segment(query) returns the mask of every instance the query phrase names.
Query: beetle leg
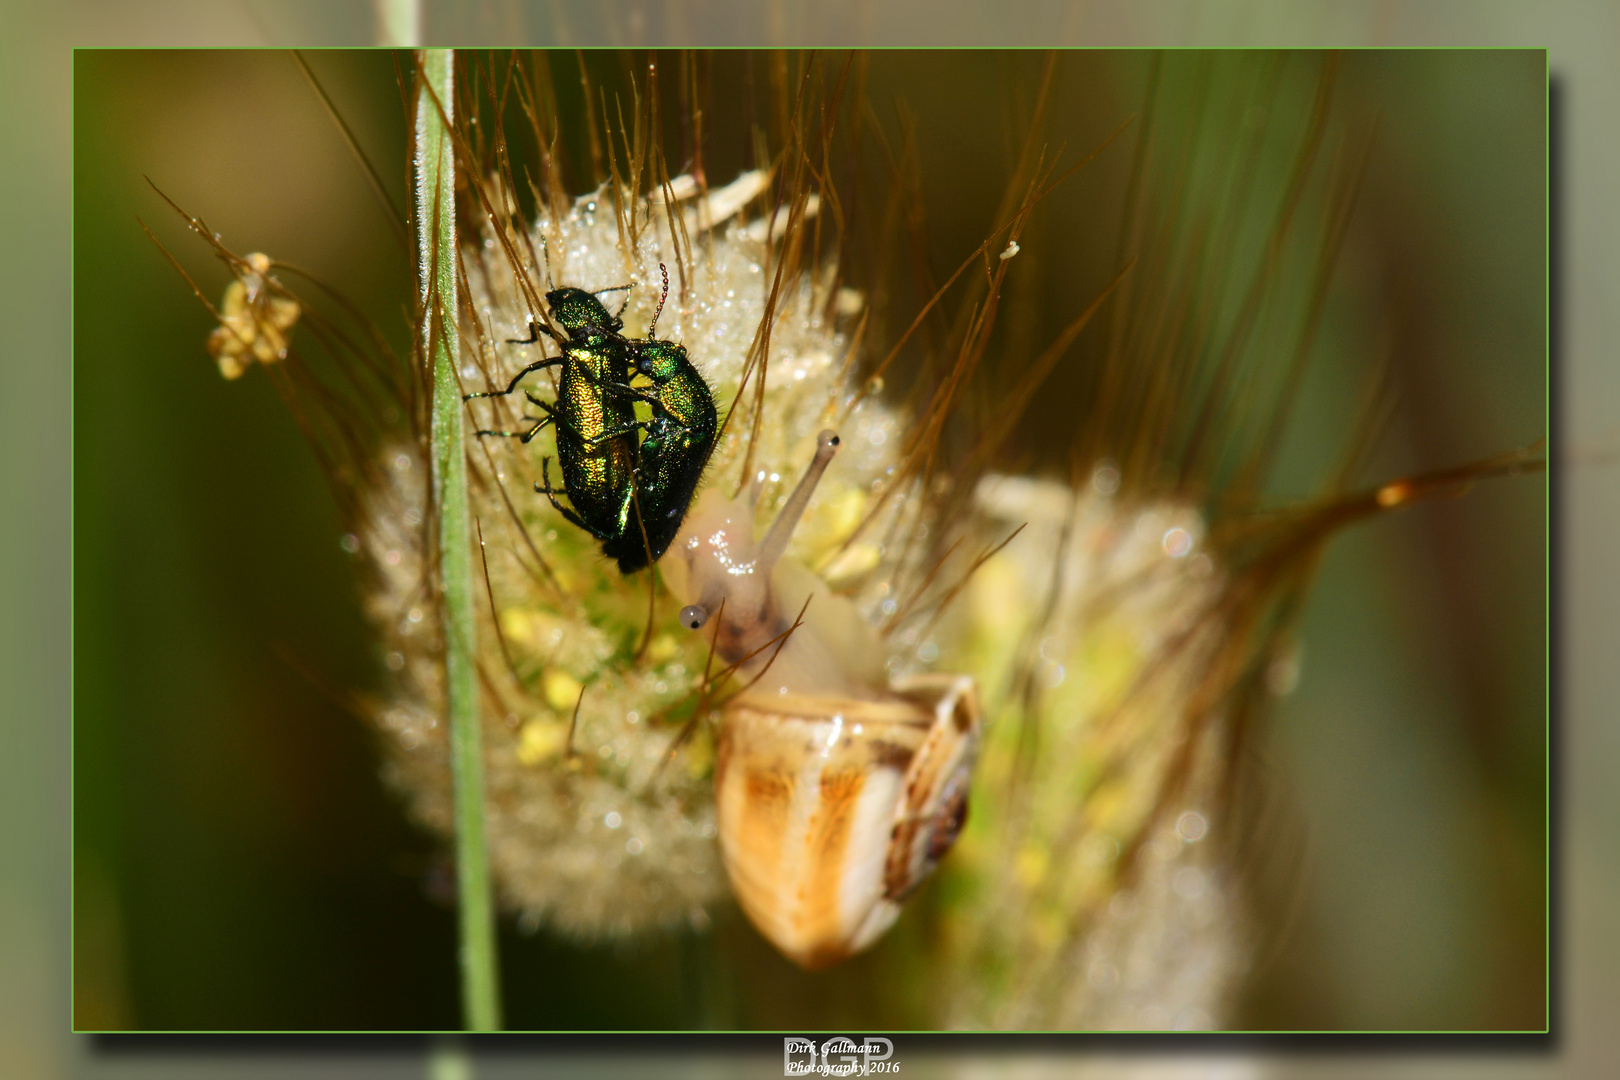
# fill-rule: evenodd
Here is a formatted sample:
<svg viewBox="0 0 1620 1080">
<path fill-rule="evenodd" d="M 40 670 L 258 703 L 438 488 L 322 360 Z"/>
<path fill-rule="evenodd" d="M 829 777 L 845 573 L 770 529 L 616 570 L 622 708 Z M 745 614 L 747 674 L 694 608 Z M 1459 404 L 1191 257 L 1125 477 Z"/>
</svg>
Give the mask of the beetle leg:
<svg viewBox="0 0 1620 1080">
<path fill-rule="evenodd" d="M 561 505 L 557 500 L 556 495 L 568 496 L 565 490 L 552 488 L 549 479 L 549 458 L 542 458 L 542 472 L 544 485 L 538 483 L 534 485 L 535 492 L 546 495 L 552 506 L 570 523 L 594 536 L 599 534 L 583 521 L 576 513 Z"/>
<path fill-rule="evenodd" d="M 587 446 L 593 446 L 610 439 L 633 433 L 638 430 L 650 430 L 652 421 L 638 421 L 617 429 L 606 431 L 583 440 Z"/>
<path fill-rule="evenodd" d="M 538 398 L 531 392 L 525 390 L 525 396 L 529 403 L 546 413 L 548 417 L 561 424 L 562 420 L 553 404 Z"/>
<path fill-rule="evenodd" d="M 529 321 L 529 336 L 525 339 L 505 339 L 508 344 L 534 344 L 538 342 L 538 335 L 542 333 L 554 341 L 559 341 L 556 334 L 543 323 L 531 317 Z"/>
<path fill-rule="evenodd" d="M 525 367 L 513 378 L 505 390 L 468 394 L 463 397 L 464 401 L 479 398 L 510 395 L 516 390 L 519 382 L 530 373 L 546 368 L 560 365 L 564 360 L 560 357 L 554 358 L 544 358 Z"/>
<path fill-rule="evenodd" d="M 504 437 L 517 437 L 526 445 L 548 424 L 556 423 L 563 426 L 557 412 L 551 404 L 535 397 L 531 392 L 525 390 L 525 396 L 531 404 L 542 410 L 546 415 L 540 418 L 526 416 L 522 418 L 527 421 L 537 421 L 525 432 L 512 432 L 488 430 L 481 430 L 474 433 L 478 436 L 490 435 Z"/>
<path fill-rule="evenodd" d="M 655 393 L 623 383 L 606 382 L 598 385 L 606 392 L 611 392 L 622 397 L 627 397 L 648 403 L 656 407 L 661 407 L 661 398 Z"/>
<path fill-rule="evenodd" d="M 554 416 L 548 415 L 541 418 L 523 416 L 524 420 L 537 420 L 532 427 L 525 432 L 516 432 L 489 430 L 480 430 L 474 433 L 478 436 L 516 437 L 526 444 L 532 440 L 545 426 L 554 422 Z"/>
</svg>

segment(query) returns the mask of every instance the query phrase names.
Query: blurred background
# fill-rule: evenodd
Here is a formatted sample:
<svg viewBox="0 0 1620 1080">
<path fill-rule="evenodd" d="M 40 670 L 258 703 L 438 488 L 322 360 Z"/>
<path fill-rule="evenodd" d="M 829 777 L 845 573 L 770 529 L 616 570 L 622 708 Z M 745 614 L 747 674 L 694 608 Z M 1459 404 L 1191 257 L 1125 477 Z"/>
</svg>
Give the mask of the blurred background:
<svg viewBox="0 0 1620 1080">
<path fill-rule="evenodd" d="M 167 212 L 139 179 L 146 172 L 235 246 L 310 266 L 367 304 L 387 304 L 391 283 L 373 272 L 390 242 L 343 147 L 287 57 L 275 55 L 80 56 L 75 94 L 74 334 L 76 999 L 82 1026 L 440 1026 L 454 1022 L 449 914 L 430 900 L 435 845 L 410 831 L 377 783 L 368 734 L 295 671 L 300 663 L 345 686 L 375 678 L 319 474 L 263 379 L 225 386 L 201 350 L 209 320 L 133 224 Z M 1540 480 L 1487 485 L 1462 502 L 1371 524 L 1334 545 L 1311 608 L 1304 679 L 1276 732 L 1279 767 L 1299 793 L 1311 840 L 1295 930 L 1258 979 L 1250 1014 L 1321 1027 L 1440 1023 L 1490 1027 L 1525 1015 L 1541 1001 Z M 1393 287 L 1414 296 L 1410 340 L 1427 340 L 1422 383 L 1405 389 L 1397 459 L 1435 466 L 1524 443 L 1543 431 L 1540 366 L 1501 364 L 1541 338 L 1539 306 L 1524 301 L 1524 281 L 1539 279 L 1540 126 L 1524 72 L 1391 74 L 1367 60 L 1369 93 L 1386 93 L 1379 149 L 1357 221 L 1363 257 L 1347 261 L 1343 289 Z M 66 399 L 64 367 L 9 370 L 8 481 L 46 540 L 18 537 L 7 585 L 20 709 L 40 725 L 22 733 L 54 766 L 6 765 L 18 823 L 39 820 L 66 768 L 66 685 L 28 651 L 67 637 L 58 597 L 66 578 L 65 461 L 65 427 L 32 402 Z M 1614 99 L 1612 75 L 1579 60 L 1604 33 L 1580 33 L 1576 5 L 1562 31 L 1572 195 L 1567 388 L 1600 371 L 1613 218 L 1579 197 L 1582 176 L 1613 176 L 1612 150 L 1576 133 Z M 595 1026 L 566 1012 L 613 1005 L 657 1027 L 682 959 L 510 939 L 505 963 L 558 1026 Z M 1399 40 L 1453 40 L 1458 32 L 1387 5 L 1376 21 L 1332 13 L 1287 24 L 1262 5 L 1194 30 L 1045 14 L 1030 26 L 1118 40 Z M 1567 675 L 1591 675 L 1566 698 L 1571 741 L 1565 851 L 1577 905 L 1613 881 L 1614 861 L 1582 861 L 1616 807 L 1584 780 L 1606 765 L 1582 707 L 1602 699 L 1601 637 L 1566 635 Z M 12 174 L 13 203 L 59 210 L 20 215 L 19 234 L 48 255 L 51 227 L 65 229 L 66 133 L 66 73 L 17 54 L 8 123 L 56 145 L 34 173 Z M 31 836 L 11 866 L 55 880 L 55 913 L 8 880 L 6 969 L 62 980 L 50 935 L 65 922 L 65 835 Z M 201 8 L 176 24 L 103 22 L 109 43 L 180 35 L 273 44 L 368 38 L 365 20 L 330 28 L 313 6 L 274 18 Z M 398 160 L 399 110 L 386 57 L 312 61 L 377 158 Z M 24 1037 L 49 996 L 7 986 L 9 1043 L 36 1072 L 133 1068 L 138 1062 Z M 10 269 L 21 355 L 61 354 L 40 283 L 65 282 L 65 264 L 45 262 Z M 1565 419 L 1576 450 L 1598 447 L 1612 431 L 1613 385 L 1580 383 Z M 1573 513 L 1610 509 L 1574 524 L 1614 530 L 1612 477 L 1590 466 L 1562 488 Z M 912 58 L 894 57 L 895 81 L 920 116 L 919 142 L 951 140 L 953 124 L 930 115 Z M 979 216 L 957 226 L 976 244 L 995 186 L 964 169 L 947 184 Z M 799 14 L 766 34 L 882 32 L 886 22 Z M 635 14 L 604 9 L 571 25 L 582 40 L 634 40 Z M 942 259 L 960 246 L 948 193 L 928 190 Z M 1569 614 L 1612 618 L 1612 584 L 1589 578 Z M 1474 7 L 1473 40 L 1512 41 L 1517 29 Z M 1124 89 L 1087 102 L 1095 122 L 1136 108 Z M 1598 938 L 1572 958 L 1579 981 L 1615 947 Z"/>
</svg>

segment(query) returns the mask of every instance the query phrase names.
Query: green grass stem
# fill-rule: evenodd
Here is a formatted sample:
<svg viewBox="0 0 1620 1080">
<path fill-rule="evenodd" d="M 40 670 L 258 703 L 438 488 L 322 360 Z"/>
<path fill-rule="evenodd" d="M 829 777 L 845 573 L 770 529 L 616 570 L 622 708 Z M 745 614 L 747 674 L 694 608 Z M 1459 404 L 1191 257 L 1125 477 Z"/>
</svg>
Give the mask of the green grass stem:
<svg viewBox="0 0 1620 1080">
<path fill-rule="evenodd" d="M 461 391 L 454 367 L 459 351 L 457 328 L 454 150 L 448 124 L 453 103 L 453 50 L 427 49 L 420 52 L 424 84 L 416 103 L 415 184 L 422 342 L 429 351 L 433 374 L 431 441 L 433 487 L 439 515 L 439 543 L 448 715 L 453 778 L 460 945 L 464 1022 L 468 1030 L 496 1030 L 501 1026 L 494 912 L 484 828 L 483 765 L 474 664 L 475 630 Z"/>
</svg>

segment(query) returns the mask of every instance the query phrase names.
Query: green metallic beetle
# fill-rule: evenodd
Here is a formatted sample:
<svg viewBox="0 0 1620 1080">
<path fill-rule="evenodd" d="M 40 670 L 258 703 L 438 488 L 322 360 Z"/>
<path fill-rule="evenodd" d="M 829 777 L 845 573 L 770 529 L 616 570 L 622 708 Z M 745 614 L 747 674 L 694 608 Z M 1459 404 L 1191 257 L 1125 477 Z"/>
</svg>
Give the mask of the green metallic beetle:
<svg viewBox="0 0 1620 1080">
<path fill-rule="evenodd" d="M 618 559 L 621 572 L 631 573 L 662 557 L 678 532 L 707 465 L 717 432 L 718 416 L 709 386 L 688 358 L 685 347 L 673 341 L 650 340 L 629 342 L 637 373 L 653 380 L 652 391 L 636 391 L 635 397 L 652 405 L 653 418 L 639 424 L 647 433 L 641 444 L 636 486 L 636 502 L 645 531 L 633 528 L 621 539 L 604 542 L 603 552 Z"/>
<path fill-rule="evenodd" d="M 609 313 L 593 293 L 568 286 L 545 294 L 554 320 L 569 334 L 564 341 L 540 323 L 532 323 L 530 337 L 514 343 L 533 344 L 541 332 L 557 341 L 562 355 L 536 361 L 517 373 L 505 390 L 468 395 L 466 399 L 510 395 L 529 373 L 558 365 L 562 368 L 555 405 L 524 395 L 545 414 L 524 432 L 478 431 L 478 435 L 512 436 L 529 443 L 548 423 L 555 427 L 557 452 L 564 488 L 551 487 L 548 458 L 542 460 L 543 484 L 534 485 L 568 521 L 605 543 L 624 542 L 631 533 L 641 548 L 641 530 L 632 517 L 639 455 L 635 433 L 640 427 L 634 413 L 634 395 L 625 393 L 631 374 L 628 342 L 618 333 L 623 322 Z M 559 504 L 558 495 L 567 498 L 572 508 Z"/>
<path fill-rule="evenodd" d="M 629 340 L 629 355 L 636 373 L 653 381 L 652 391 L 623 387 L 652 406 L 653 419 L 636 424 L 647 433 L 641 444 L 636 486 L 636 501 L 643 528 L 632 528 L 624 537 L 603 543 L 603 552 L 618 559 L 621 572 L 628 574 L 660 559 L 679 530 L 708 462 L 718 430 L 718 418 L 710 387 L 690 361 L 684 345 L 654 338 L 653 332 L 668 295 L 668 271 L 660 264 L 664 289 L 645 339 Z"/>
<path fill-rule="evenodd" d="M 542 460 L 543 483 L 534 485 L 567 520 L 595 536 L 626 576 L 650 565 L 664 554 L 680 527 L 708 461 L 717 434 L 718 418 L 711 390 L 680 344 L 654 338 L 653 331 L 668 295 L 668 274 L 661 264 L 663 291 L 646 339 L 624 339 L 621 320 L 609 314 L 595 295 L 572 287 L 546 293 L 554 318 L 570 335 L 560 343 L 562 356 L 538 360 L 517 373 L 505 390 L 468 395 L 466 399 L 510 395 L 530 372 L 561 365 L 557 402 L 550 404 L 525 391 L 526 399 L 544 413 L 524 432 L 482 430 L 476 434 L 516 437 L 527 443 L 549 424 L 557 431 L 557 452 L 565 488 L 551 487 L 548 458 Z M 653 418 L 638 422 L 633 411 L 636 400 L 650 404 Z M 537 342 L 539 333 L 556 336 L 537 322 L 520 344 Z M 646 376 L 654 384 L 649 391 L 630 385 L 634 375 Z M 557 502 L 558 494 L 568 498 L 572 510 Z M 635 432 L 647 433 L 638 448 Z"/>
</svg>

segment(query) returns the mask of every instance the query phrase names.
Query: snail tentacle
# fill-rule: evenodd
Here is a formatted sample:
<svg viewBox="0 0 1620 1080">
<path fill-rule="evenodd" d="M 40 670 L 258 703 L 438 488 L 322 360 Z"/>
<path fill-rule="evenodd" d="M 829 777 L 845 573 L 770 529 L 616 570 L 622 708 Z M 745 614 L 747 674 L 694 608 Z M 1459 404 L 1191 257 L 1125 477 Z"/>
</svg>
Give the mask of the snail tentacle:
<svg viewBox="0 0 1620 1080">
<path fill-rule="evenodd" d="M 762 541 L 759 550 L 760 571 L 768 575 L 783 552 L 815 489 L 840 444 L 839 436 L 830 429 L 824 429 L 818 435 L 816 453 L 810 465 Z"/>
</svg>

